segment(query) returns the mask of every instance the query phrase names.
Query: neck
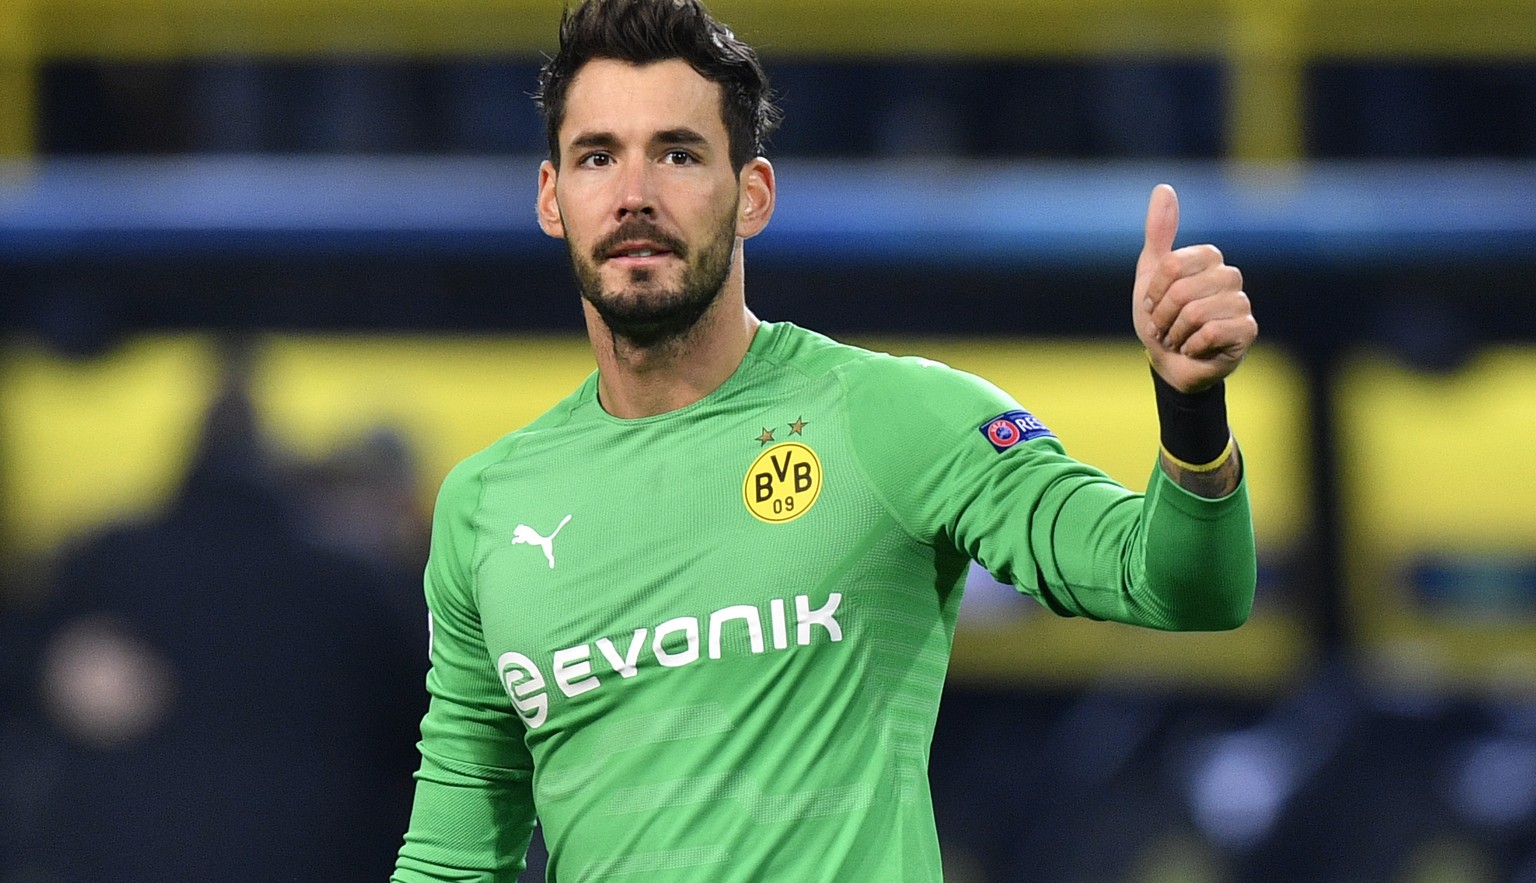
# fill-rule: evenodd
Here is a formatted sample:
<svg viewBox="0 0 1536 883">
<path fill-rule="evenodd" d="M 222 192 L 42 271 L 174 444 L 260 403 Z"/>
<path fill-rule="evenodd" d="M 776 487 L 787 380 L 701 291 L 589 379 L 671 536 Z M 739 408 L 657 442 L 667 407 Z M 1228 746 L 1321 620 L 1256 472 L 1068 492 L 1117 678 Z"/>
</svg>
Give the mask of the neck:
<svg viewBox="0 0 1536 883">
<path fill-rule="evenodd" d="M 696 325 L 681 337 L 643 348 L 612 333 L 589 305 L 585 305 L 586 320 L 599 371 L 599 400 L 604 410 L 616 417 L 631 419 L 667 413 L 695 403 L 719 387 L 739 367 L 761 322 L 745 306 L 741 285 L 729 285 Z"/>
</svg>

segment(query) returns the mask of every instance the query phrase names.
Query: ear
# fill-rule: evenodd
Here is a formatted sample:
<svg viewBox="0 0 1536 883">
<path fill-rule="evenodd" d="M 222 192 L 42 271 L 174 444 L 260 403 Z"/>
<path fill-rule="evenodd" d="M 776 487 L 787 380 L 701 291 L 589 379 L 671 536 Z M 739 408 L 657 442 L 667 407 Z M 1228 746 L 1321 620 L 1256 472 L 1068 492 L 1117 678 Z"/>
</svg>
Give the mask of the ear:
<svg viewBox="0 0 1536 883">
<path fill-rule="evenodd" d="M 561 239 L 565 238 L 565 230 L 556 195 L 557 172 L 552 162 L 546 159 L 540 164 L 536 207 L 539 223 L 544 232 L 551 237 Z"/>
<path fill-rule="evenodd" d="M 765 228 L 773 213 L 776 201 L 776 181 L 773 167 L 765 157 L 755 157 L 746 164 L 740 172 L 738 185 L 740 195 L 737 222 L 737 235 L 744 239 L 753 237 Z"/>
</svg>

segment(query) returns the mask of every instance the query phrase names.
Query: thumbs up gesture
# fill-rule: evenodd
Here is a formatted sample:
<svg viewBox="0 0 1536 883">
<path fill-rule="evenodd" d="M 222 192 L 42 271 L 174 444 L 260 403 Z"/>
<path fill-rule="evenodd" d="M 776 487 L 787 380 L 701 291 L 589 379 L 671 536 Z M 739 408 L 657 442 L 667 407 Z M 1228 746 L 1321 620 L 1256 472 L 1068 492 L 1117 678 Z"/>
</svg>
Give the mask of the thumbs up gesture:
<svg viewBox="0 0 1536 883">
<path fill-rule="evenodd" d="M 1179 222 L 1179 202 L 1172 187 L 1161 183 L 1152 192 L 1145 224 L 1145 244 L 1138 260 L 1133 295 L 1133 314 L 1136 331 L 1147 348 L 1154 370 L 1173 387 L 1185 393 L 1198 392 L 1220 381 L 1235 370 L 1257 336 L 1257 327 L 1239 270 L 1224 263 L 1223 255 L 1216 247 L 1206 244 L 1173 248 Z"/>
</svg>

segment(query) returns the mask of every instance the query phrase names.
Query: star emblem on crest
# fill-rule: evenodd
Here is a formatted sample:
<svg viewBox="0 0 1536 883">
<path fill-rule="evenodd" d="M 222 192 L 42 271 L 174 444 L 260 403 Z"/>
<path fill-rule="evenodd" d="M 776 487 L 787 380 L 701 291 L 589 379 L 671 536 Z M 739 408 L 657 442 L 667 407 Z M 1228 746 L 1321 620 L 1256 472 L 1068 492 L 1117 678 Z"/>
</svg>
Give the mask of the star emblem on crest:
<svg viewBox="0 0 1536 883">
<path fill-rule="evenodd" d="M 790 430 L 790 435 L 803 435 L 803 431 L 808 422 L 803 420 L 803 417 L 798 417 L 797 420 L 789 424 Z"/>
<path fill-rule="evenodd" d="M 760 442 L 760 446 L 768 443 L 774 441 L 774 437 L 773 430 L 764 427 L 761 435 L 756 439 Z"/>
</svg>

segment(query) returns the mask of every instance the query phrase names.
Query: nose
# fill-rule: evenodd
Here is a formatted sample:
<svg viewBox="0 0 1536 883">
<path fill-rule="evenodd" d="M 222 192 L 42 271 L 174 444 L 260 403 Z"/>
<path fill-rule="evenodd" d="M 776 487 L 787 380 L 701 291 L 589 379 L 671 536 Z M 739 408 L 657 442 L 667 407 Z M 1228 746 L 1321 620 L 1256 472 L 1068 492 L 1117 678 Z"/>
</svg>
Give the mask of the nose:
<svg viewBox="0 0 1536 883">
<path fill-rule="evenodd" d="M 620 221 L 636 215 L 653 219 L 656 214 L 655 197 L 649 162 L 629 163 L 620 176 L 620 197 L 617 212 Z"/>
</svg>

